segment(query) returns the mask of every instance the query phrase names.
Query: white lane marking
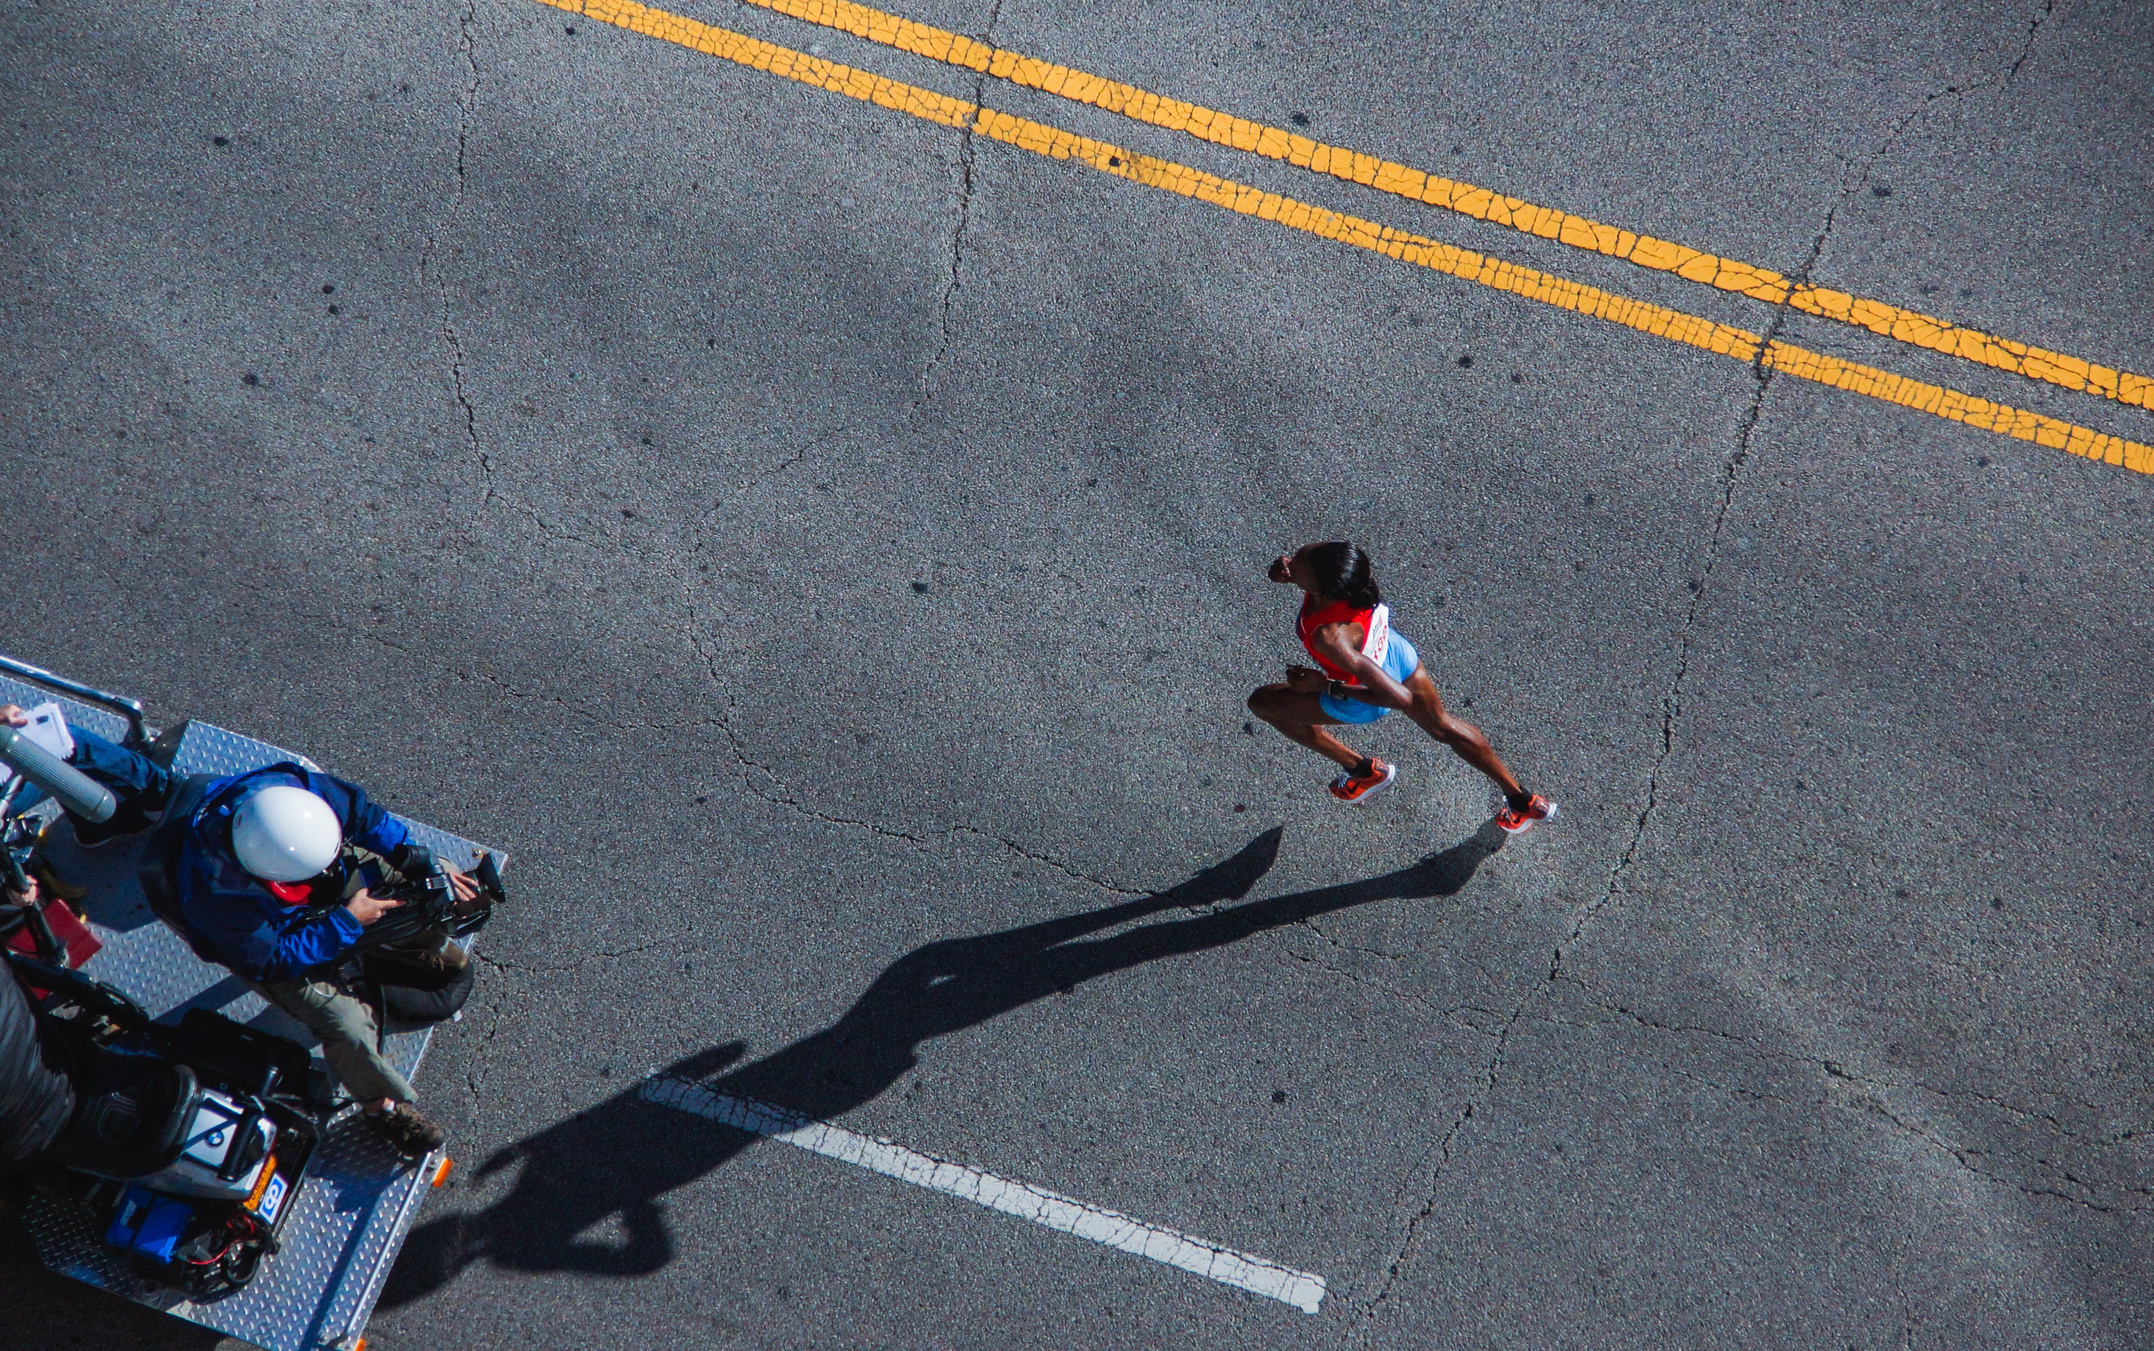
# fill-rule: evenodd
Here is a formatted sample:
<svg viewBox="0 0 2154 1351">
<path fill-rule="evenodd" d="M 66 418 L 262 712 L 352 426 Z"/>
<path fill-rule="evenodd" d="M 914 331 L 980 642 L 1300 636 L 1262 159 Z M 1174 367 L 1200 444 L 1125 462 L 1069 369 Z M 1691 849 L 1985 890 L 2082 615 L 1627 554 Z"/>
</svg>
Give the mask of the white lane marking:
<svg viewBox="0 0 2154 1351">
<path fill-rule="evenodd" d="M 767 1104 L 717 1093 L 699 1083 L 661 1075 L 644 1080 L 641 1097 L 911 1183 L 1291 1305 L 1310 1315 L 1317 1313 L 1327 1288 L 1324 1279 L 1026 1184 L 925 1155 L 883 1139 L 862 1135 Z"/>
</svg>

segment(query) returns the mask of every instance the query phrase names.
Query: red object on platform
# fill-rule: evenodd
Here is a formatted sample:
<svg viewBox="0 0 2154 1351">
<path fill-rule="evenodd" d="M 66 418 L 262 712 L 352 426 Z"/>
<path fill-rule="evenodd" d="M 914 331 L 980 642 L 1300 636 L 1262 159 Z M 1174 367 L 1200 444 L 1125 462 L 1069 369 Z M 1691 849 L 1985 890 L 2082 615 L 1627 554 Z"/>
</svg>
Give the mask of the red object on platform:
<svg viewBox="0 0 2154 1351">
<path fill-rule="evenodd" d="M 46 901 L 42 907 L 45 918 L 55 937 L 65 947 L 67 967 L 79 969 L 102 948 L 102 943 L 66 903 L 55 899 Z M 36 939 L 26 925 L 10 936 L 7 946 L 32 957 L 38 957 Z"/>
</svg>

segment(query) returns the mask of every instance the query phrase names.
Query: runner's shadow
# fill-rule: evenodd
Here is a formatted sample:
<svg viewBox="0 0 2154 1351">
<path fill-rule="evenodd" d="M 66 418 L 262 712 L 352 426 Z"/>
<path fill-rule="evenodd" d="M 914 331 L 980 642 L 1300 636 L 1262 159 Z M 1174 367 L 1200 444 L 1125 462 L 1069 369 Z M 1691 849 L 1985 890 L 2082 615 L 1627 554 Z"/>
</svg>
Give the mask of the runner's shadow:
<svg viewBox="0 0 2154 1351">
<path fill-rule="evenodd" d="M 809 1117 L 833 1119 L 876 1098 L 916 1065 L 923 1042 L 964 1029 L 1085 981 L 1157 960 L 1217 948 L 1266 931 L 1369 902 L 1455 895 L 1506 839 L 1492 821 L 1472 838 L 1406 868 L 1362 881 L 1232 905 L 1271 869 L 1283 832 L 1275 827 L 1228 859 L 1167 892 L 993 934 L 938 942 L 914 950 L 886 969 L 836 1024 L 722 1075 L 745 1051 L 741 1042 L 728 1043 L 667 1066 L 663 1075 L 705 1082 L 715 1092 L 772 1103 Z M 717 1168 L 761 1137 L 747 1132 L 684 1118 L 678 1110 L 644 1100 L 634 1088 L 499 1152 L 476 1170 L 483 1177 L 522 1162 L 511 1192 L 483 1211 L 431 1221 L 413 1233 L 381 1299 L 390 1308 L 424 1297 L 482 1256 L 511 1269 L 638 1276 L 669 1263 L 675 1250 L 659 1198 Z M 1174 909 L 1202 911 L 1080 943 L 1085 936 Z M 604 1242 L 591 1232 L 608 1220 L 617 1222 L 620 1242 Z"/>
</svg>

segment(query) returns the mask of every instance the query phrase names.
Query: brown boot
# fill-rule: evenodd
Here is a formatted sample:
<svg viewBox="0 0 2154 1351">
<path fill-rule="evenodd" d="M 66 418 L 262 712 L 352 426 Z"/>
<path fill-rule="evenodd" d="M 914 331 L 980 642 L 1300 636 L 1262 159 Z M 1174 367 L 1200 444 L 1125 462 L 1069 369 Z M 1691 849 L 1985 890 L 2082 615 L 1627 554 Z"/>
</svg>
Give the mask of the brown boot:
<svg viewBox="0 0 2154 1351">
<path fill-rule="evenodd" d="M 409 1102 L 397 1102 L 385 1113 L 362 1112 L 362 1121 L 401 1153 L 412 1158 L 425 1157 L 445 1142 L 445 1131 L 421 1113 Z"/>
</svg>

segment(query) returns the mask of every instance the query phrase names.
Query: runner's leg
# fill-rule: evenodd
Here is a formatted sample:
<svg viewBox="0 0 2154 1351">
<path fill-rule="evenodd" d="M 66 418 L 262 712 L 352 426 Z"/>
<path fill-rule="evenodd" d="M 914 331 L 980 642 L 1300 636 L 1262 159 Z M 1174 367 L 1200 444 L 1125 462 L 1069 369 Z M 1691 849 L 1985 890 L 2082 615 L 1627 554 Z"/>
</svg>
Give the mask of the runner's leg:
<svg viewBox="0 0 2154 1351">
<path fill-rule="evenodd" d="M 1413 702 L 1405 712 L 1425 731 L 1493 781 L 1509 802 L 1521 802 L 1526 795 L 1515 775 L 1495 752 L 1482 730 L 1450 713 L 1445 707 L 1424 667 L 1418 667 L 1405 684 Z"/>
<path fill-rule="evenodd" d="M 1275 728 L 1291 740 L 1331 759 L 1350 773 L 1361 765 L 1363 757 L 1348 747 L 1328 730 L 1339 722 L 1324 712 L 1317 694 L 1296 694 L 1284 682 L 1261 687 L 1250 695 L 1247 702 L 1250 712 Z"/>
</svg>

